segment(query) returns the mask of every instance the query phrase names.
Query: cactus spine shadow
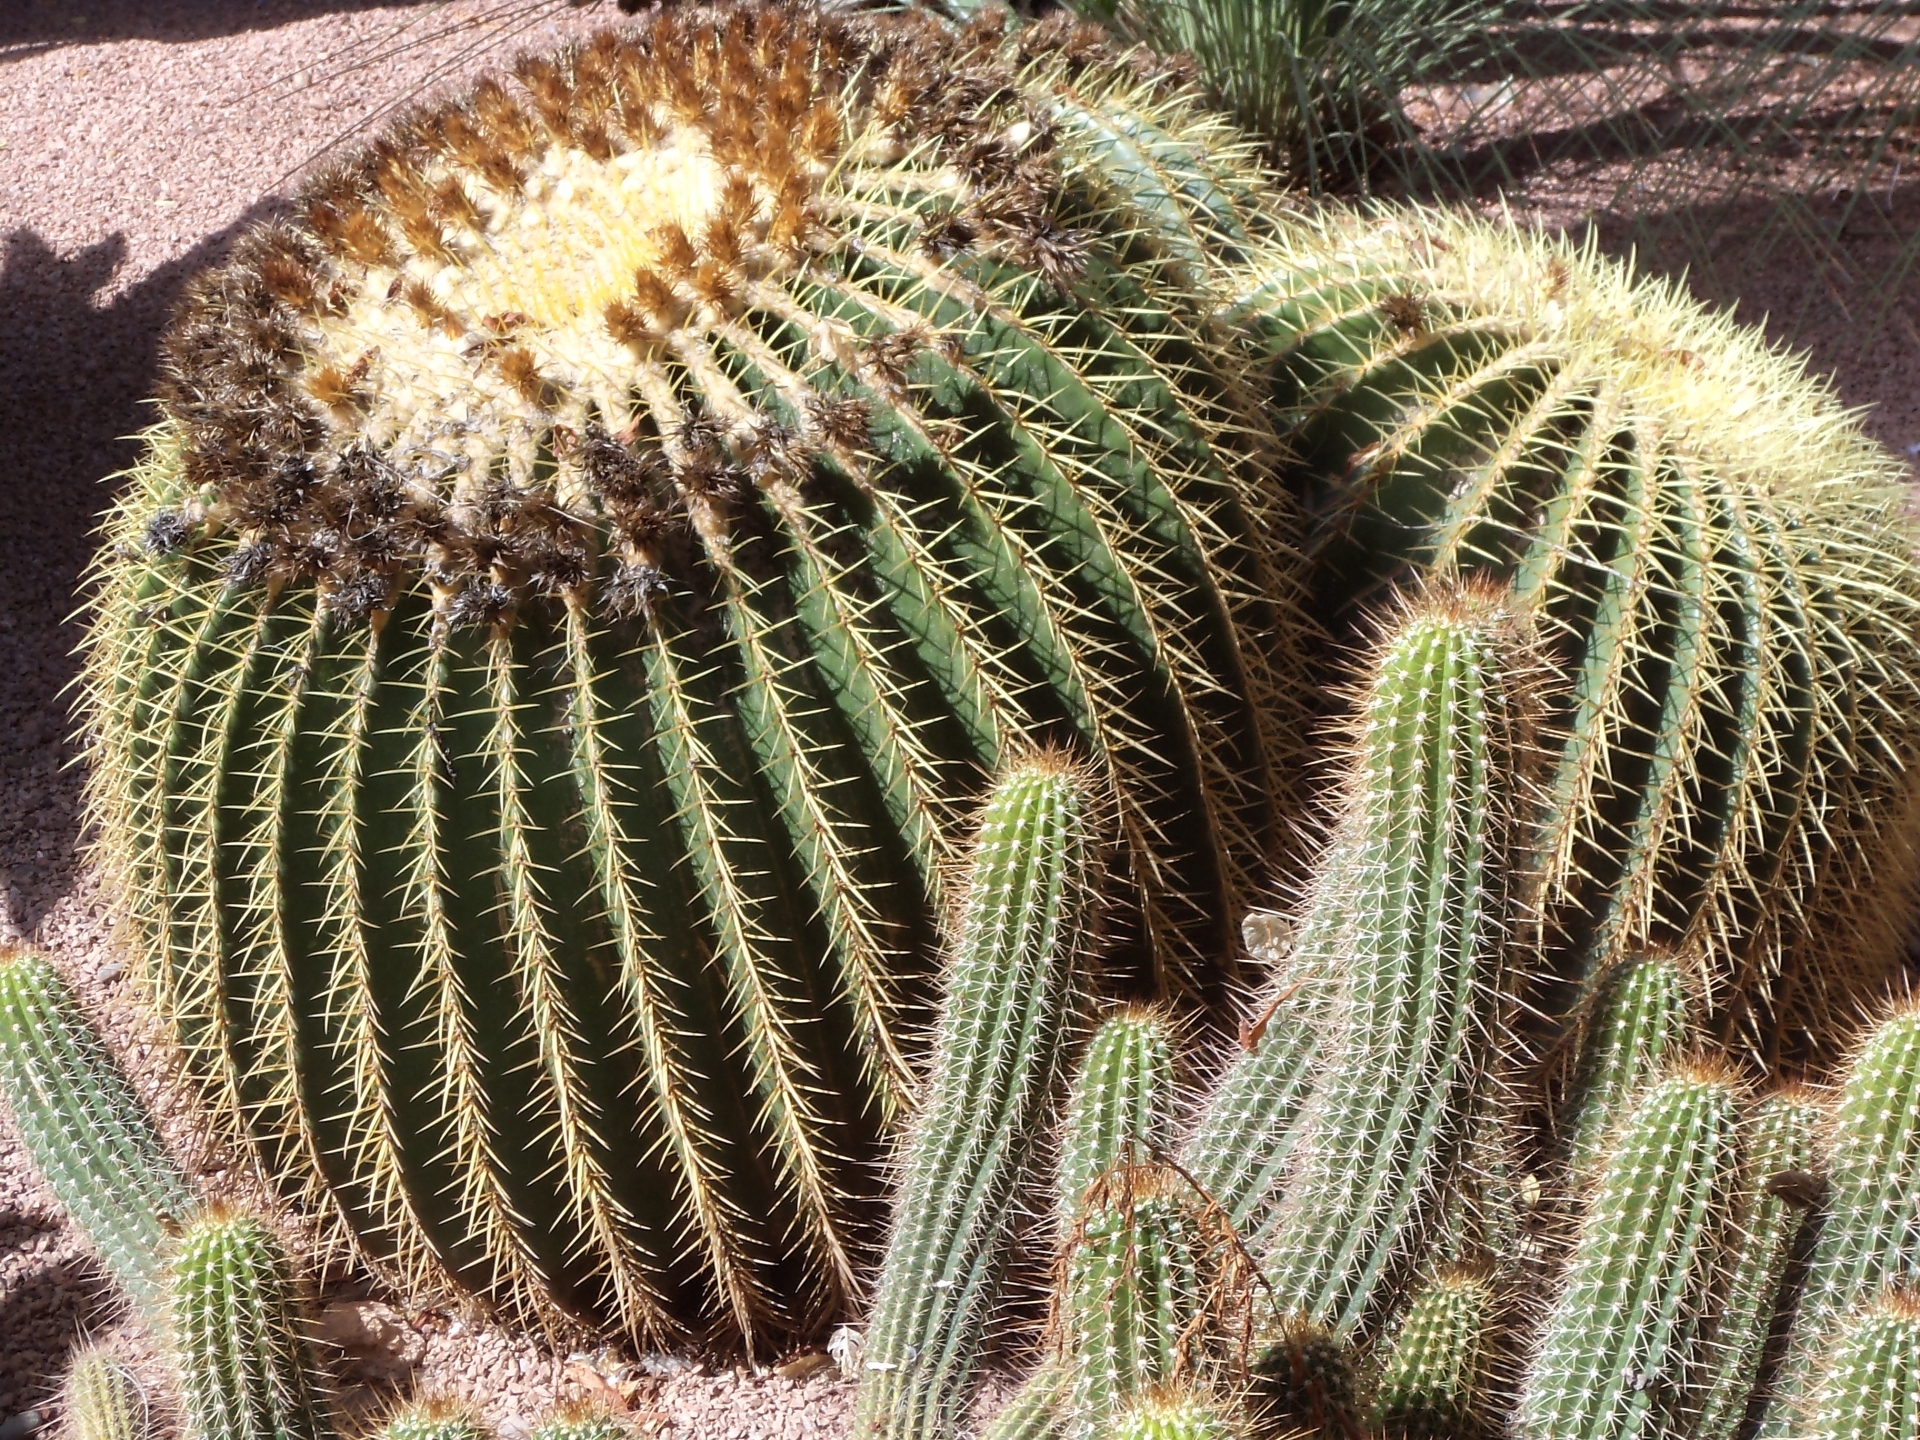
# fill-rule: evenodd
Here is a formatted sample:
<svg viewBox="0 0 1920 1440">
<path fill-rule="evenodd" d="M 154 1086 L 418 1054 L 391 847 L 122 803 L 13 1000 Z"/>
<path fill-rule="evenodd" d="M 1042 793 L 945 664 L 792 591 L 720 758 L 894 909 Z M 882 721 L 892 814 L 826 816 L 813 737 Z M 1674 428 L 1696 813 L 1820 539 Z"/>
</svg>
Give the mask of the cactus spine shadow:
<svg viewBox="0 0 1920 1440">
<path fill-rule="evenodd" d="M 878 1284 L 856 1413 L 859 1434 L 910 1440 L 943 1434 L 957 1422 L 971 1387 L 973 1362 L 995 1299 L 1016 1205 L 1052 1116 L 1085 976 L 1092 915 L 1093 817 L 1087 778 L 1060 759 L 1042 757 L 1017 765 L 998 782 L 980 820 L 950 954 L 932 1066 L 901 1168 L 895 1224 Z"/>
</svg>

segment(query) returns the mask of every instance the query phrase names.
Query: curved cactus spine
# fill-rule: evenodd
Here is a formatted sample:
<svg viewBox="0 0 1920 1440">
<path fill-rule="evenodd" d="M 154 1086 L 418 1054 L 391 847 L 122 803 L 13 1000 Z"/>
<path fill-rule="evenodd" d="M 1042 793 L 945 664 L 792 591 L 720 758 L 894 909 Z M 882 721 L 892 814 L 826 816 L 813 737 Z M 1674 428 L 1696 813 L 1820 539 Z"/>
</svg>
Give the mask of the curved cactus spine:
<svg viewBox="0 0 1920 1440">
<path fill-rule="evenodd" d="M 493 1433 L 471 1406 L 441 1399 L 410 1403 L 389 1417 L 378 1432 L 379 1440 L 492 1440 Z"/>
<path fill-rule="evenodd" d="M 60 1434 L 63 1440 L 149 1440 L 152 1433 L 152 1413 L 144 1387 L 125 1361 L 98 1346 L 86 1346 L 74 1356 L 62 1389 Z"/>
<path fill-rule="evenodd" d="M 1156 1010 L 1134 1009 L 1106 1020 L 1096 1029 L 1070 1090 L 1058 1163 L 1058 1208 L 1063 1227 L 1070 1232 L 1092 1187 L 1109 1170 L 1164 1160 L 1171 1152 L 1175 1117 L 1174 1058 L 1167 1017 Z"/>
<path fill-rule="evenodd" d="M 1590 1198 L 1562 1291 L 1552 1307 L 1523 1387 L 1515 1431 L 1520 1440 L 1571 1440 L 1664 1435 L 1689 1411 L 1689 1386 L 1698 1381 L 1700 1327 L 1715 1283 L 1719 1253 L 1737 1196 L 1739 1095 L 1729 1078 L 1698 1066 L 1659 1081 L 1644 1093 L 1618 1131 Z"/>
<path fill-rule="evenodd" d="M 1068 1375 L 1058 1366 L 1048 1362 L 1027 1379 L 1015 1394 L 982 1431 L 981 1440 L 1065 1440 L 1067 1429 L 1064 1415 L 1069 1392 Z"/>
<path fill-rule="evenodd" d="M 1102 1440 L 1237 1440 L 1247 1432 L 1229 1406 L 1204 1396 L 1175 1390 L 1167 1390 L 1138 1397 L 1117 1415 L 1103 1434 Z"/>
<path fill-rule="evenodd" d="M 321 1405 L 322 1384 L 302 1326 L 287 1257 L 272 1231 L 255 1216 L 215 1209 L 193 1220 L 181 1234 L 174 1260 L 169 1337 L 181 1383 L 188 1440 L 323 1440 L 332 1433 Z"/>
<path fill-rule="evenodd" d="M 933 998 L 943 883 L 984 773 L 1066 736 L 1116 797 L 1119 964 L 1166 993 L 1211 987 L 1281 830 L 1302 682 L 1290 664 L 1293 519 L 1246 359 L 1211 322 L 1194 257 L 1239 246 L 1259 173 L 1195 107 L 1064 26 L 1005 34 L 746 0 L 650 18 L 414 116 L 303 192 L 293 220 L 254 232 L 195 290 L 167 346 L 163 417 L 100 551 L 88 666 L 93 819 L 188 1055 L 274 1173 L 322 1191 L 369 1256 L 410 1280 L 480 1288 L 521 1309 L 614 1320 L 639 1335 L 774 1336 L 844 1307 L 884 1208 L 883 1167 Z"/>
<path fill-rule="evenodd" d="M 1832 1335 L 1817 1392 L 1809 1440 L 1920 1440 L 1920 1293 L 1892 1290 L 1846 1318 Z"/>
<path fill-rule="evenodd" d="M 1791 1258 L 1814 1201 L 1815 1138 L 1825 1113 L 1816 1098 L 1796 1090 L 1767 1097 L 1745 1126 L 1741 1211 L 1732 1236 L 1727 1279 L 1715 1306 L 1712 1339 L 1706 1351 L 1699 1407 L 1689 1440 L 1733 1440 L 1745 1418 L 1769 1340 Z"/>
<path fill-rule="evenodd" d="M 1337 1044 L 1326 1056 L 1302 1173 L 1291 1187 L 1262 1264 L 1276 1307 L 1349 1334 L 1367 1317 L 1376 1291 L 1430 1222 L 1486 1088 L 1486 1074 L 1506 1023 L 1506 788 L 1518 755 L 1506 688 L 1514 679 L 1496 611 L 1475 597 L 1439 598 L 1409 612 L 1382 647 L 1366 694 L 1352 777 L 1348 833 L 1333 851 L 1339 863 L 1321 874 L 1313 905 L 1330 909 L 1326 933 L 1347 955 Z"/>
<path fill-rule="evenodd" d="M 943 1435 L 961 1414 L 972 1379 L 971 1366 L 996 1294 L 1015 1201 L 1025 1183 L 1052 1113 L 1081 985 L 1093 902 L 1088 780 L 1058 758 L 1040 757 L 1015 766 L 997 785 L 981 819 L 951 950 L 933 1062 L 903 1162 L 895 1220 L 867 1334 L 856 1416 L 857 1434 L 900 1440 Z"/>
<path fill-rule="evenodd" d="M 1553 693 L 1539 733 L 1555 737 L 1529 869 L 1539 877 L 1551 971 L 1577 983 L 1627 953 L 1702 946 L 1709 1029 L 1769 1054 L 1780 1028 L 1803 1021 L 1813 1041 L 1900 958 L 1906 907 L 1887 899 L 1912 886 L 1920 726 L 1920 584 L 1904 474 L 1795 355 L 1586 247 L 1447 212 L 1350 213 L 1319 207 L 1285 218 L 1246 275 L 1233 321 L 1247 327 L 1270 368 L 1276 410 L 1301 456 L 1301 491 L 1324 523 L 1311 545 L 1315 613 L 1336 618 L 1406 571 L 1445 584 L 1479 579 L 1503 586 L 1509 608 L 1551 640 L 1568 683 Z"/>
<path fill-rule="evenodd" d="M 1796 1306 L 1792 1343 L 1758 1434 L 1771 1440 L 1795 1433 L 1830 1331 L 1848 1312 L 1872 1299 L 1884 1286 L 1920 1283 L 1920 1004 L 1909 1002 L 1869 1032 L 1850 1064 L 1832 1123 L 1826 1171 L 1826 1198 L 1805 1284 Z"/>
<path fill-rule="evenodd" d="M 1689 981 L 1680 961 L 1670 956 L 1652 956 L 1628 961 L 1601 981 L 1594 1013 L 1589 1020 L 1567 1113 L 1571 1116 L 1567 1145 L 1570 1165 L 1576 1175 L 1587 1175 L 1600 1159 L 1611 1128 L 1619 1123 L 1638 1090 L 1688 1048 L 1691 1039 Z"/>
<path fill-rule="evenodd" d="M 1069 1356 L 1071 1432 L 1085 1440 L 1096 1440 L 1131 1397 L 1171 1381 L 1194 1363 L 1195 1327 L 1203 1322 L 1206 1303 L 1201 1266 L 1202 1242 L 1195 1195 L 1185 1179 L 1163 1165 L 1120 1166 L 1106 1172 L 1087 1193 L 1067 1259 L 1060 1306 Z"/>
<path fill-rule="evenodd" d="M 24 952 L 0 955 L 0 1096 L 9 1108 L 32 1160 L 116 1282 L 149 1312 L 165 1304 L 168 1225 L 186 1218 L 196 1203 L 185 1177 L 168 1155 L 130 1085 L 87 1024 L 62 981 L 47 962 Z"/>
<path fill-rule="evenodd" d="M 1498 1409 L 1495 1369 L 1502 1308 L 1491 1277 L 1483 1271 L 1463 1270 L 1443 1274 L 1415 1295 L 1397 1326 L 1377 1384 L 1373 1408 L 1374 1425 L 1387 1436 L 1415 1440 L 1472 1440 L 1496 1431 Z"/>
</svg>

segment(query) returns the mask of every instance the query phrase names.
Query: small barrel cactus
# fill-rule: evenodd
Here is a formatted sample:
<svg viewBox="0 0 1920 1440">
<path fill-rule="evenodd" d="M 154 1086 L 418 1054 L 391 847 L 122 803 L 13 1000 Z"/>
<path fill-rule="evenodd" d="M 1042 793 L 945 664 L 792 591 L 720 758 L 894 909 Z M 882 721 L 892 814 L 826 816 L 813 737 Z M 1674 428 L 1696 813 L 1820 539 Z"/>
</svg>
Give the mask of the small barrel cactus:
<svg viewBox="0 0 1920 1440">
<path fill-rule="evenodd" d="M 1289 217 L 1245 275 L 1236 314 L 1265 353 L 1282 428 L 1299 453 L 1315 612 L 1333 618 L 1411 574 L 1499 584 L 1513 613 L 1533 623 L 1565 683 L 1551 687 L 1541 734 L 1555 737 L 1529 867 L 1540 876 L 1554 971 L 1571 987 L 1626 955 L 1664 947 L 1701 953 L 1712 1030 L 1770 1056 L 1782 1047 L 1815 1051 L 1858 985 L 1877 981 L 1901 956 L 1915 853 L 1913 792 L 1920 769 L 1920 579 L 1907 476 L 1793 355 L 1594 250 L 1445 212 L 1350 213 L 1329 207 Z"/>
<path fill-rule="evenodd" d="M 1086 779 L 1057 758 L 1040 757 L 1017 766 L 998 784 L 982 818 L 954 938 L 932 1068 L 903 1160 L 896 1218 L 866 1339 L 856 1419 L 859 1434 L 886 1440 L 928 1440 L 948 1432 L 965 1406 L 975 1376 L 972 1368 L 995 1302 L 1016 1208 L 1050 1124 L 1065 1069 L 1067 1045 L 1084 982 L 1093 903 L 1090 799 Z"/>
<path fill-rule="evenodd" d="M 151 1314 L 165 1306 L 169 1229 L 188 1217 L 198 1204 L 182 1172 L 168 1155 L 132 1088 L 84 1019 L 65 984 L 45 960 L 23 951 L 0 955 L 0 1098 L 8 1106 L 31 1159 L 117 1284 Z"/>
<path fill-rule="evenodd" d="M 1000 29 L 744 2 L 667 11 L 410 116 L 305 188 L 290 219 L 246 235 L 225 267 L 198 282 L 166 345 L 162 420 L 107 529 L 88 653 L 93 817 L 165 1011 L 269 1173 L 305 1178 L 374 1258 L 412 1282 L 482 1290 L 526 1312 L 611 1319 L 638 1335 L 763 1338 L 843 1313 L 880 1229 L 885 1150 L 931 1001 L 942 877 L 988 774 L 1033 746 L 1071 743 L 1105 776 L 1117 807 L 1115 964 L 1166 992 L 1210 983 L 1273 848 L 1302 683 L 1291 646 L 1290 521 L 1265 411 L 1199 288 L 1254 217 L 1254 171 L 1225 129 L 1067 23 Z"/>
<path fill-rule="evenodd" d="M 1501 1399 L 1497 1386 L 1505 1305 L 1493 1277 L 1481 1270 L 1460 1270 L 1442 1274 L 1414 1295 L 1392 1335 L 1376 1388 L 1373 1406 L 1375 1429 L 1396 1440 L 1471 1440 L 1497 1433 Z"/>
<path fill-rule="evenodd" d="M 1810 1440 L 1920 1440 L 1920 1293 L 1893 1290 L 1846 1318 L 1832 1338 L 1822 1369 L 1810 1429 L 1805 1431 Z"/>
<path fill-rule="evenodd" d="M 491 1440 L 492 1433 L 471 1407 L 446 1400 L 434 1399 L 407 1404 L 390 1416 L 378 1432 L 378 1440 Z"/>
<path fill-rule="evenodd" d="M 636 1433 L 634 1426 L 604 1408 L 590 1405 L 561 1408 L 532 1429 L 530 1440 L 632 1440 Z"/>
<path fill-rule="evenodd" d="M 1176 1388 L 1168 1388 L 1142 1395 L 1117 1415 L 1103 1433 L 1102 1440 L 1240 1440 L 1248 1433 L 1230 1403 Z"/>
<path fill-rule="evenodd" d="M 276 1236 L 261 1220 L 247 1213 L 213 1209 L 196 1218 L 182 1234 L 173 1262 L 173 1291 L 168 1336 L 182 1387 L 187 1440 L 324 1440 L 333 1433 L 322 1408 L 319 1372 L 302 1327 L 289 1262 Z"/>
</svg>

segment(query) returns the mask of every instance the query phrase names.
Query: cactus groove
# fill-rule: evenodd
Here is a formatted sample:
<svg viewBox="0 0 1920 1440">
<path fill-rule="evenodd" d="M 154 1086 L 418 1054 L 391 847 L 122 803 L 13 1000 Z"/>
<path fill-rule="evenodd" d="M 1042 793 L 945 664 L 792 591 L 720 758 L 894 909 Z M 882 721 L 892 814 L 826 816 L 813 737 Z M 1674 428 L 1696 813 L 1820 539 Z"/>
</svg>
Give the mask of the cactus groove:
<svg viewBox="0 0 1920 1440">
<path fill-rule="evenodd" d="M 930 1440 L 949 1432 L 965 1409 L 977 1350 L 994 1304 L 1016 1205 L 1051 1121 L 1084 979 L 1094 863 L 1087 779 L 1058 758 L 1041 757 L 1018 765 L 998 783 L 980 821 L 951 953 L 933 1061 L 902 1167 L 895 1223 L 867 1331 L 855 1433 L 887 1440 Z"/>
<path fill-rule="evenodd" d="M 46 961 L 23 951 L 0 955 L 0 1097 L 7 1104 L 30 1157 L 116 1282 L 151 1315 L 165 1306 L 169 1226 L 186 1218 L 197 1204 L 184 1176 L 170 1158 L 130 1085 L 86 1022 L 62 980 Z"/>
<path fill-rule="evenodd" d="M 987 775 L 1036 745 L 1073 744 L 1116 796 L 1117 963 L 1165 993 L 1212 984 L 1273 847 L 1299 698 L 1288 511 L 1265 410 L 1197 285 L 1212 260 L 1244 252 L 1257 171 L 1222 125 L 1064 21 L 1020 30 L 749 3 L 659 14 L 410 117 L 306 188 L 290 221 L 252 232 L 194 293 L 166 346 L 162 417 L 99 555 L 88 665 L 93 821 L 189 1057 L 273 1174 L 305 1178 L 373 1258 L 413 1287 L 481 1289 L 525 1314 L 610 1319 L 639 1336 L 759 1341 L 844 1313 L 879 1235 L 884 1152 L 933 995 L 941 878 Z"/>
</svg>

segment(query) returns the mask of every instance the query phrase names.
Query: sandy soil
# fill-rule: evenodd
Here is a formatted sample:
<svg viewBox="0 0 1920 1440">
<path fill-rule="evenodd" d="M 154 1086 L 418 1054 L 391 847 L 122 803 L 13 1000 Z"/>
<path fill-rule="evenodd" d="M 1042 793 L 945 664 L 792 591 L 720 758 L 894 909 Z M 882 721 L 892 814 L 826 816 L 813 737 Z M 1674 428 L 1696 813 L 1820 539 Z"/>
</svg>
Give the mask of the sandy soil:
<svg viewBox="0 0 1920 1440">
<path fill-rule="evenodd" d="M 74 676 L 72 608 L 93 525 L 146 417 L 158 334 L 186 278 L 221 255 L 236 231 L 272 210 L 301 166 L 441 68 L 460 71 L 473 44 L 542 43 L 609 17 L 610 6 L 570 8 L 560 0 L 457 0 L 443 7 L 362 0 L 0 0 L 0 686 L 0 938 L 34 942 L 62 965 L 161 1113 L 178 1115 L 162 1047 L 143 1029 L 80 849 L 66 692 Z M 556 1398 L 616 1393 L 646 1427 L 680 1435 L 776 1437 L 842 1433 L 851 1391 L 819 1357 L 802 1357 L 794 1375 L 710 1372 L 662 1357 L 559 1354 L 454 1316 L 397 1314 L 375 1306 L 333 1310 L 335 1333 L 383 1336 L 388 1345 L 338 1353 L 339 1378 L 356 1412 L 406 1387 L 463 1394 L 481 1403 L 510 1439 Z M 95 1332 L 136 1353 L 142 1348 L 0 1118 L 0 1440 L 20 1440 L 51 1413 L 50 1389 L 76 1336 Z M 1913 288 L 1869 318 L 1849 316 L 1843 294 L 1793 334 L 1890 445 L 1920 448 L 1920 349 Z M 1803 314 L 1808 276 L 1784 250 L 1773 265 L 1716 288 L 1747 316 Z M 1887 234 L 1920 226 L 1920 190 L 1889 193 Z M 194 1157 L 209 1190 L 244 1186 L 244 1175 L 214 1154 Z M 1851 257 L 1864 275 L 1886 262 L 1891 248 L 1869 239 Z M 367 1291 L 337 1286 L 322 1298 L 339 1308 L 366 1300 Z M 1547 214 L 1578 209 L 1547 186 L 1539 197 Z"/>
</svg>

